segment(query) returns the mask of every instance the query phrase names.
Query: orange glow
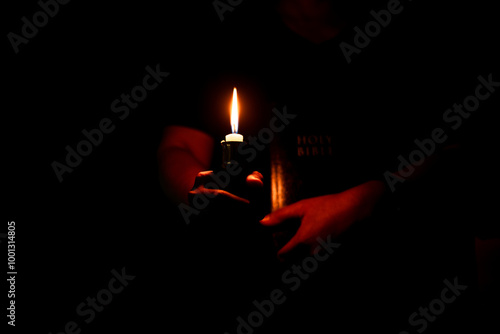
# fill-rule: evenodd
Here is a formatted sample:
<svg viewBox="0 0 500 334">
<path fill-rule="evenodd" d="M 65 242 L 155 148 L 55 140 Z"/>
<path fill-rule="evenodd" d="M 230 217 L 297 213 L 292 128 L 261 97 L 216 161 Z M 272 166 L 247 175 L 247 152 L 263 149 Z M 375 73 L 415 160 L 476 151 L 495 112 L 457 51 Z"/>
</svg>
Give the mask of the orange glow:
<svg viewBox="0 0 500 334">
<path fill-rule="evenodd" d="M 238 133 L 239 112 L 238 102 L 237 95 L 237 90 L 235 87 L 233 90 L 233 95 L 231 107 L 231 111 L 230 120 L 232 133 Z"/>
<path fill-rule="evenodd" d="M 286 204 L 285 182 L 284 178 L 285 176 L 282 163 L 281 161 L 275 161 L 273 160 L 271 164 L 271 211 L 275 211 L 285 206 Z"/>
</svg>

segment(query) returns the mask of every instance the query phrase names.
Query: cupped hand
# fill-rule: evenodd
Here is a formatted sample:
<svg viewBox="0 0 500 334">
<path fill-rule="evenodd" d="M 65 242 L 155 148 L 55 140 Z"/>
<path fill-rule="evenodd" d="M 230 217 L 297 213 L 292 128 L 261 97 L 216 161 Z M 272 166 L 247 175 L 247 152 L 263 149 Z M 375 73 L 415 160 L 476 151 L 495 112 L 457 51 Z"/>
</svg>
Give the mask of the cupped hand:
<svg viewBox="0 0 500 334">
<path fill-rule="evenodd" d="M 199 172 L 195 179 L 194 185 L 192 189 L 188 194 L 189 201 L 192 205 L 196 196 L 203 196 L 208 199 L 212 199 L 216 198 L 221 199 L 226 199 L 238 203 L 249 204 L 249 200 L 245 198 L 236 195 L 219 186 L 215 180 L 213 171 L 211 170 Z M 263 187 L 263 177 L 261 173 L 257 171 L 254 171 L 246 177 L 245 184 L 250 188 L 259 188 Z"/>
</svg>

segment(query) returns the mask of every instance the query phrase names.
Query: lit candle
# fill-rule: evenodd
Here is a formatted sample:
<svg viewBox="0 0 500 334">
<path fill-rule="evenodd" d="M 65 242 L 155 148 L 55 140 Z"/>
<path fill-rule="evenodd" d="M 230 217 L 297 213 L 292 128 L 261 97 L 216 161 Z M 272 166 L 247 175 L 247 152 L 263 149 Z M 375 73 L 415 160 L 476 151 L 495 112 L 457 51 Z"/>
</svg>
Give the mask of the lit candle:
<svg viewBox="0 0 500 334">
<path fill-rule="evenodd" d="M 237 90 L 235 87 L 233 90 L 233 94 L 231 106 L 230 120 L 232 133 L 225 136 L 225 141 L 228 142 L 243 142 L 243 136 L 240 134 L 238 134 L 239 111 L 238 104 L 237 94 Z"/>
<path fill-rule="evenodd" d="M 238 164 L 238 149 L 239 145 L 243 143 L 243 135 L 238 134 L 239 110 L 238 106 L 237 91 L 235 87 L 233 90 L 233 96 L 231 106 L 230 120 L 232 133 L 225 136 L 225 140 L 222 140 L 221 142 L 223 153 L 223 167 L 225 168 L 230 165 L 234 165 Z"/>
</svg>

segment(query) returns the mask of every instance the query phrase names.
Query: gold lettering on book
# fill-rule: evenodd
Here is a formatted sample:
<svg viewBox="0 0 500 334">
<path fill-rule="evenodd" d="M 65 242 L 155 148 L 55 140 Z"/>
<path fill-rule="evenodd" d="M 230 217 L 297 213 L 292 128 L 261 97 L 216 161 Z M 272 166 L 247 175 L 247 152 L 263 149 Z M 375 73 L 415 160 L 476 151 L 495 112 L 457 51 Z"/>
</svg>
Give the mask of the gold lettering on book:
<svg viewBox="0 0 500 334">
<path fill-rule="evenodd" d="M 333 155 L 332 143 L 332 139 L 330 135 L 297 135 L 297 156 L 300 157 L 329 156 Z"/>
</svg>

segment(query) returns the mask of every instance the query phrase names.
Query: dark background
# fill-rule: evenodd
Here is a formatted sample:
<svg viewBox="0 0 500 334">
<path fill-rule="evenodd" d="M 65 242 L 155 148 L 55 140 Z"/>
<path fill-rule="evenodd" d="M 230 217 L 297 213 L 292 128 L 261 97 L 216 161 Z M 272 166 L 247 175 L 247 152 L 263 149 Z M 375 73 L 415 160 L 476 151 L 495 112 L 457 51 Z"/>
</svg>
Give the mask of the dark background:
<svg viewBox="0 0 500 334">
<path fill-rule="evenodd" d="M 60 6 L 58 14 L 15 54 L 6 36 L 11 31 L 20 34 L 22 16 L 30 18 L 40 8 L 35 0 L 4 4 L 3 75 L 3 134 L 4 212 L 3 221 L 16 220 L 17 271 L 17 331 L 36 329 L 40 333 L 61 332 L 68 321 L 74 320 L 81 325 L 82 333 L 117 332 L 136 326 L 169 330 L 188 309 L 169 310 L 175 300 L 170 294 L 183 295 L 177 288 L 176 277 L 186 264 L 179 259 L 185 247 L 178 239 L 179 226 L 173 223 L 172 207 L 166 204 L 157 180 L 156 152 L 164 125 L 176 122 L 180 114 L 190 112 L 190 100 L 174 109 L 166 102 L 175 97 L 175 88 L 190 83 L 209 64 L 215 68 L 229 59 L 247 61 L 244 55 L 226 53 L 227 60 L 214 48 L 215 42 L 222 34 L 236 38 L 239 18 L 262 4 L 246 0 L 221 22 L 210 1 L 169 3 L 157 1 L 111 2 L 73 1 Z M 451 2 L 413 1 L 414 10 L 406 10 L 387 29 L 406 31 L 405 22 L 421 22 L 422 33 L 430 34 L 442 23 L 439 36 L 433 40 L 462 47 L 462 52 L 472 57 L 470 62 L 456 65 L 457 75 L 474 85 L 477 75 L 495 72 L 498 26 L 492 5 L 479 1 L 458 4 Z M 490 220 L 494 200 L 482 194 L 497 183 L 494 144 L 498 134 L 496 118 L 478 117 L 476 143 L 488 143 L 471 165 L 484 167 L 484 173 L 474 185 L 477 195 L 471 203 L 482 220 Z M 80 131 L 96 127 L 102 118 L 111 118 L 116 127 L 91 154 L 60 183 L 51 167 L 53 160 L 64 162 L 66 145 L 73 147 L 84 138 Z M 120 271 L 122 267 L 135 278 L 91 324 L 85 324 L 75 311 L 77 305 L 107 286 L 113 269 Z M 111 102 L 142 82 L 147 64 L 155 69 L 156 64 L 171 75 L 122 121 L 110 109 Z M 471 90 L 466 88 L 449 101 L 460 102 Z M 487 103 L 491 111 L 498 100 L 497 96 Z M 433 46 L 429 45 L 429 53 L 432 58 Z"/>
</svg>

